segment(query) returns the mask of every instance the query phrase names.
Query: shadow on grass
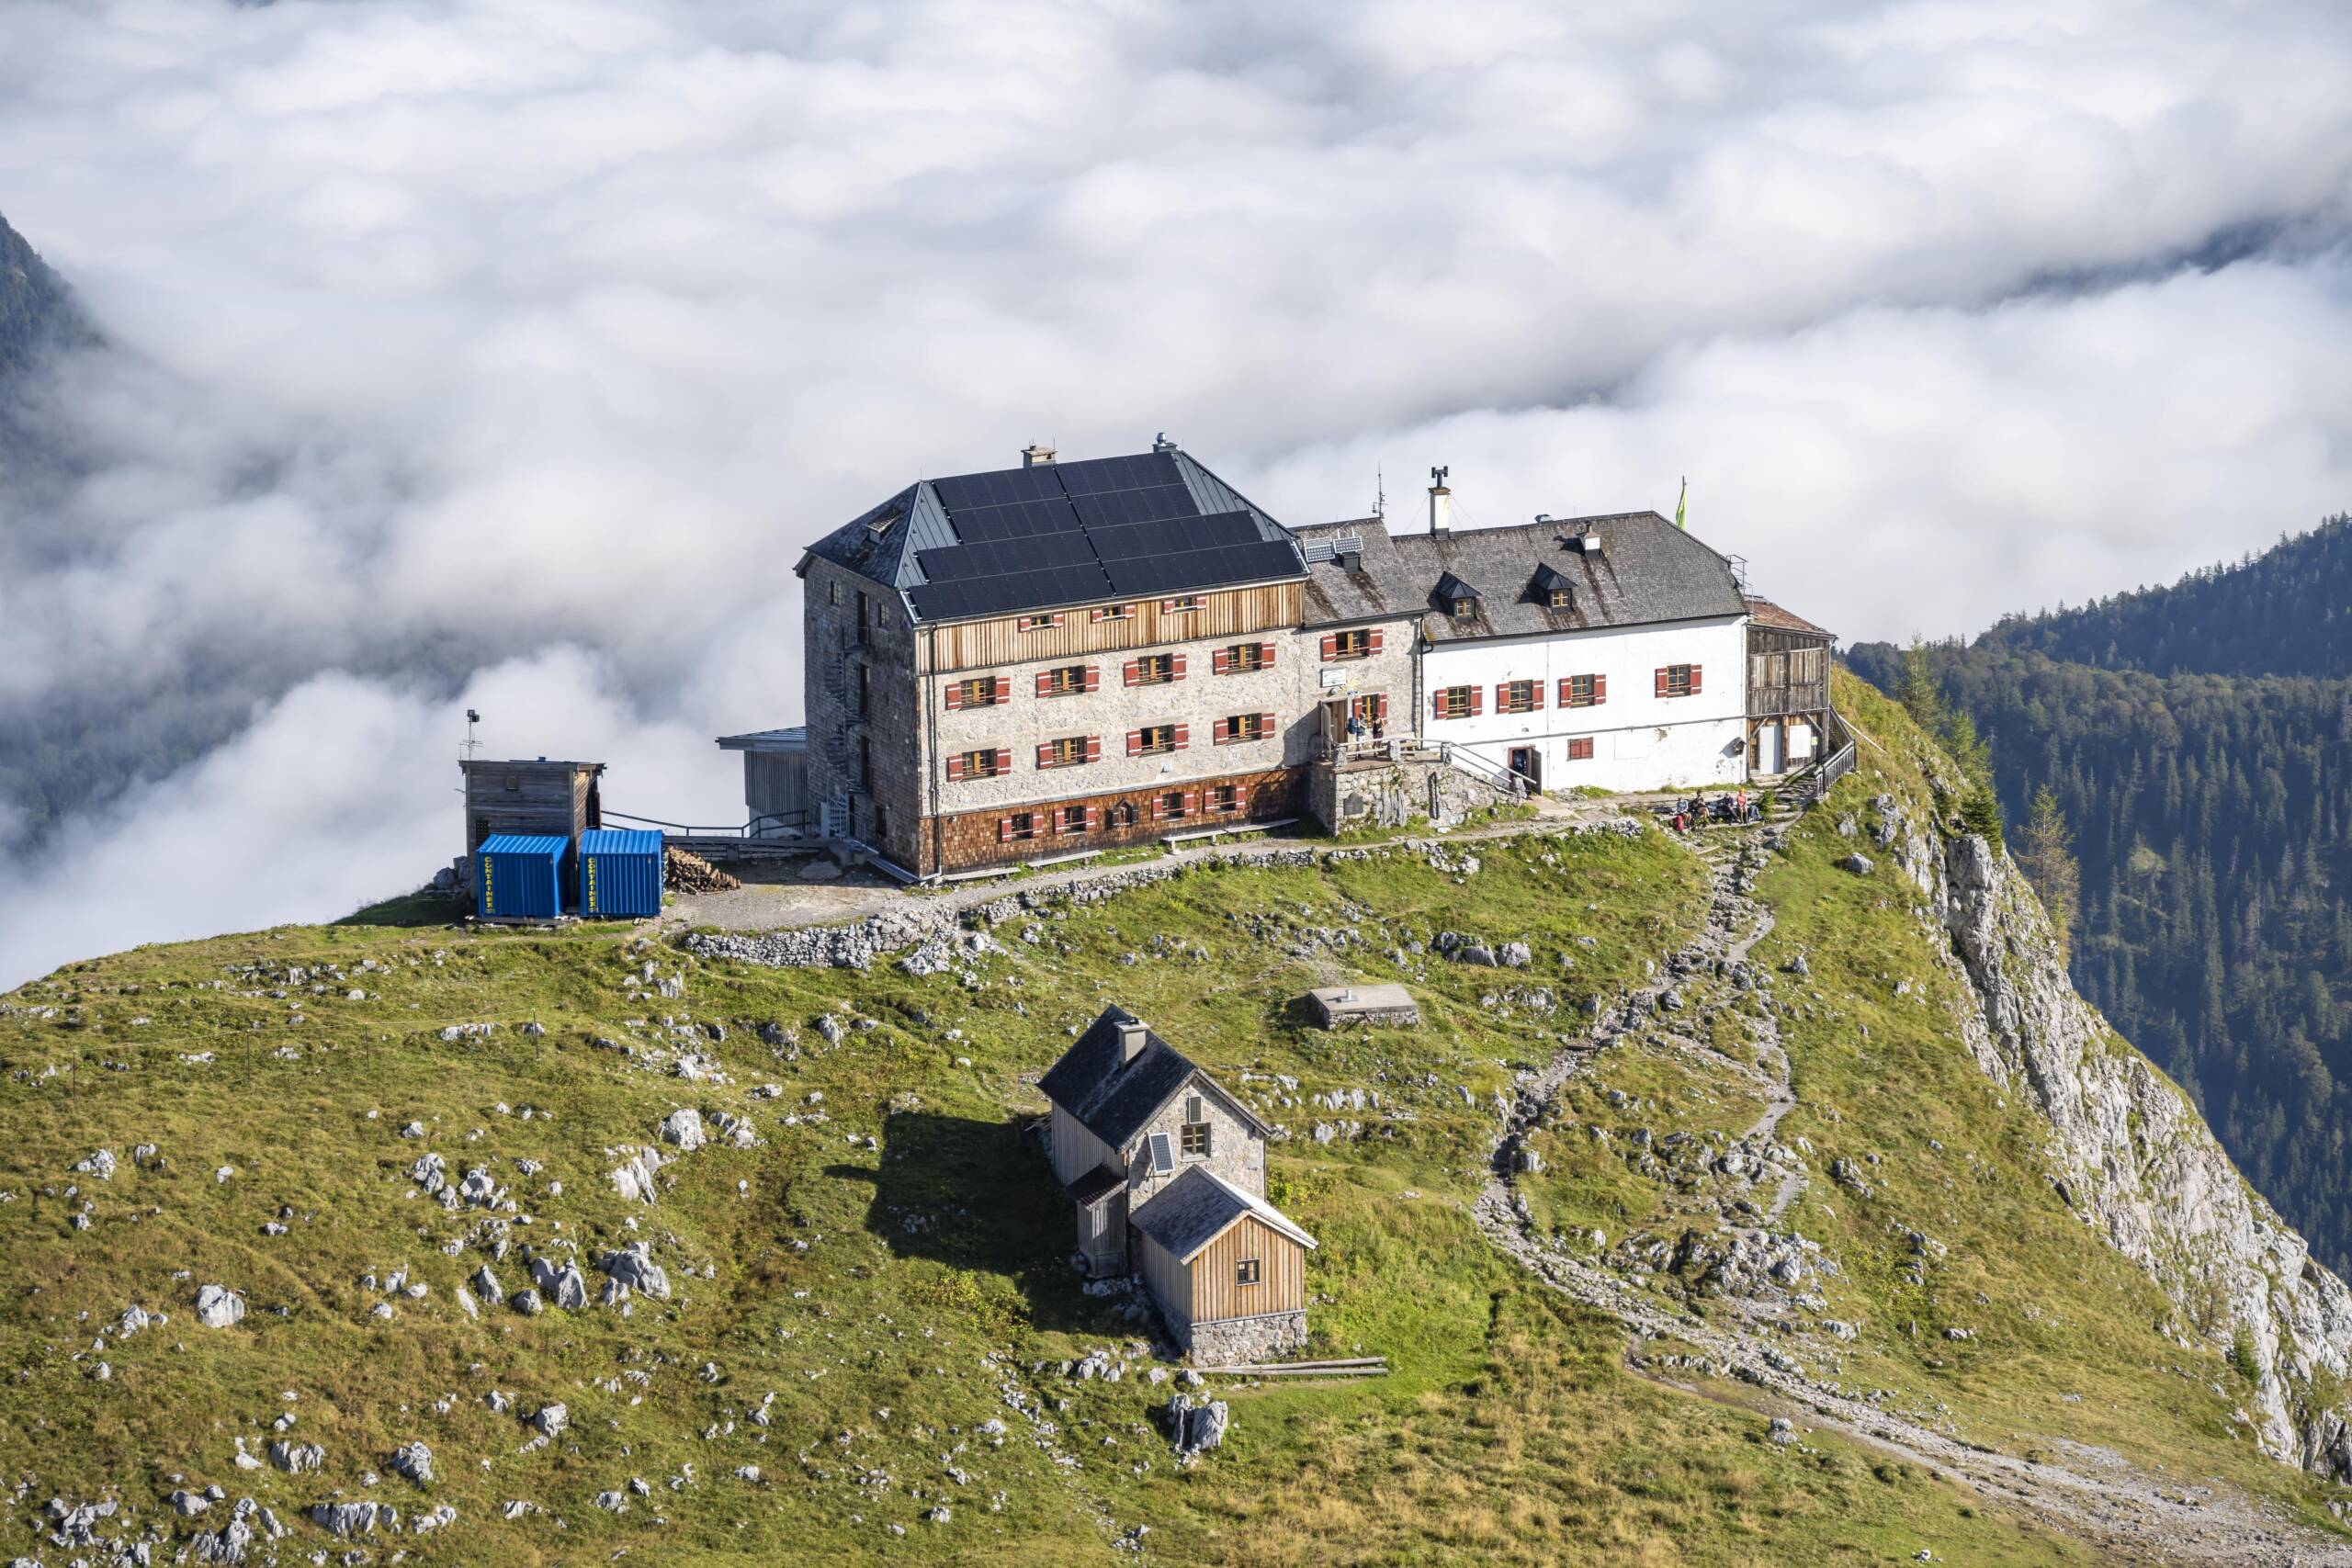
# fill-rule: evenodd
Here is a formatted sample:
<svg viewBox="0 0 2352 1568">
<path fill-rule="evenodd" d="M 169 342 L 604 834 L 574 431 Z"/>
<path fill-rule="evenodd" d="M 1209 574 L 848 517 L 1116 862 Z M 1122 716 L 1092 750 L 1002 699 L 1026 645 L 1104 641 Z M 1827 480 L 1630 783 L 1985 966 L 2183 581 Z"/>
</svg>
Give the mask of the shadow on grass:
<svg viewBox="0 0 2352 1568">
<path fill-rule="evenodd" d="M 1082 1277 L 1070 1260 L 1077 1246 L 1072 1201 L 1053 1176 L 1045 1152 L 1024 1121 L 990 1122 L 921 1111 L 896 1111 L 885 1120 L 879 1169 L 836 1164 L 826 1174 L 875 1184 L 865 1226 L 898 1258 L 930 1259 L 958 1270 L 1000 1276 L 1011 1281 L 1027 1301 L 1032 1326 L 1044 1330 L 1103 1333 L 1123 1331 L 1121 1321 L 1104 1301 L 1084 1295 Z"/>
</svg>

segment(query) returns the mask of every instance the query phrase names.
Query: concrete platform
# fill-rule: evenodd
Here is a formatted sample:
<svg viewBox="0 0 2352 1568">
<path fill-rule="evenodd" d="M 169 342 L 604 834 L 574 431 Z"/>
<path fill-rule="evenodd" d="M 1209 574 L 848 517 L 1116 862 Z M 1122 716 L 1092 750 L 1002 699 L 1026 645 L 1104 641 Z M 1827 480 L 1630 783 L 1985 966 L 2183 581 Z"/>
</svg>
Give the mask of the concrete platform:
<svg viewBox="0 0 2352 1568">
<path fill-rule="evenodd" d="M 1307 998 L 1322 1027 L 1332 1030 L 1351 1023 L 1418 1025 L 1421 1021 L 1417 1004 L 1406 987 L 1393 983 L 1316 989 Z"/>
</svg>

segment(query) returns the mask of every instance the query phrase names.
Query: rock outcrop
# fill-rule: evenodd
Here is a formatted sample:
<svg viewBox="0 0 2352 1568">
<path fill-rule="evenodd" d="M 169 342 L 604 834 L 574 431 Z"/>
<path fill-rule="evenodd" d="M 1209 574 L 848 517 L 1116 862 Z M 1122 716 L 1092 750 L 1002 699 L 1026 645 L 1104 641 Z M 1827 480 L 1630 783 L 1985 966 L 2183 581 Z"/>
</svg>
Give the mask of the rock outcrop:
<svg viewBox="0 0 2352 1568">
<path fill-rule="evenodd" d="M 2052 1129 L 2047 1152 L 2056 1191 L 2073 1211 L 2154 1278 L 2208 1346 L 2232 1353 L 2254 1385 L 2248 1414 L 2265 1453 L 2336 1480 L 2352 1482 L 2352 1410 L 2324 1407 L 2312 1394 L 2314 1376 L 2343 1377 L 2352 1366 L 2352 1289 L 2310 1257 L 2308 1246 L 2242 1178 L 2194 1106 L 2075 993 L 2041 904 L 2005 851 L 1974 835 L 1940 836 L 1918 824 L 1895 796 L 1875 799 L 1872 836 L 1891 852 L 1899 871 L 1927 898 L 1979 1004 L 1961 1020 L 1968 1046 L 1987 1076 L 2028 1099 Z"/>
</svg>

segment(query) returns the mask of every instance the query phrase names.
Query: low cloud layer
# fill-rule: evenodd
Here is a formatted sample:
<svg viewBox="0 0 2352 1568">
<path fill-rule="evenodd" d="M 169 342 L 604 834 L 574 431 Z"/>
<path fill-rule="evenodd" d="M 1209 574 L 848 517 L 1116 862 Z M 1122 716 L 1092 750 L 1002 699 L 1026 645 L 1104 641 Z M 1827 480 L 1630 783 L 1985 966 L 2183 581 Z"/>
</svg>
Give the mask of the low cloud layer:
<svg viewBox="0 0 2352 1568">
<path fill-rule="evenodd" d="M 96 761 L 68 817 L 0 871 L 0 984 L 129 942 L 326 915 L 417 880 L 458 847 L 452 738 L 475 700 L 493 750 L 600 755 L 635 809 L 711 821 L 740 812 L 736 773 L 710 737 L 798 716 L 797 551 L 912 476 L 994 465 L 1039 436 L 1075 455 L 1132 449 L 1163 428 L 1289 521 L 1363 513 L 1382 476 L 1400 525 L 1440 461 L 1476 521 L 1670 503 L 1687 473 L 1697 532 L 1748 559 L 1756 584 L 1852 637 L 1952 632 L 2233 556 L 2346 504 L 2345 197 L 2352 166 L 2352 18 L 2329 4 L 1694 7 L 1570 18 L 1539 6 L 869 6 L 819 18 L 745 6 L 386 0 L 378 5 L 18 6 L 0 54 L 0 209 L 74 281 L 117 350 L 62 365 L 42 389 L 55 443 L 87 476 L 63 491 L 0 491 L 0 734 L 68 736 Z M 232 846 L 187 903 L 94 869 L 200 859 Z M 0 829 L 36 810 L 0 799 Z"/>
</svg>

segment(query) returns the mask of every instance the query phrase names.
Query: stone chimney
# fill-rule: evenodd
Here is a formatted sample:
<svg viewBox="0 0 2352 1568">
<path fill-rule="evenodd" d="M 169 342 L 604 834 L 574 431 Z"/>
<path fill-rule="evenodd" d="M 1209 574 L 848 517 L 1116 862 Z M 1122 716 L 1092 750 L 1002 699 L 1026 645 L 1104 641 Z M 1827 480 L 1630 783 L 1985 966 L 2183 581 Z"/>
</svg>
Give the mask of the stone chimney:
<svg viewBox="0 0 2352 1568">
<path fill-rule="evenodd" d="M 1052 465 L 1055 461 L 1057 454 L 1053 447 L 1041 444 L 1033 444 L 1022 451 L 1023 468 L 1031 468 Z"/>
<path fill-rule="evenodd" d="M 1139 1021 L 1127 1021 L 1117 1023 L 1122 1066 L 1132 1064 L 1144 1051 L 1148 1037 L 1147 1026 Z"/>
<path fill-rule="evenodd" d="M 1442 537 L 1450 535 L 1450 511 L 1451 491 L 1445 482 L 1450 471 L 1450 467 L 1437 467 L 1430 469 L 1432 483 L 1429 490 L 1430 506 L 1430 532 L 1432 536 Z"/>
</svg>

